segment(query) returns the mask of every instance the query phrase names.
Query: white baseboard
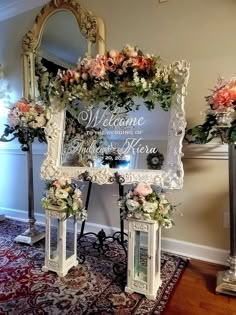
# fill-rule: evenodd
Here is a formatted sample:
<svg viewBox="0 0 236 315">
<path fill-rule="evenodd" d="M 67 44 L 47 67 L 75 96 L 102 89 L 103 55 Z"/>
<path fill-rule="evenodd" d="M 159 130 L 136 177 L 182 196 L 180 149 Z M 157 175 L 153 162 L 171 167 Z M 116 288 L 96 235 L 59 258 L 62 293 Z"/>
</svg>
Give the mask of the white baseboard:
<svg viewBox="0 0 236 315">
<path fill-rule="evenodd" d="M 162 240 L 162 250 L 176 254 L 200 260 L 219 264 L 224 265 L 228 265 L 227 263 L 227 259 L 229 255 L 229 251 L 213 247 L 203 245 L 194 243 L 177 240 L 163 237 Z"/>
<path fill-rule="evenodd" d="M 204 261 L 211 262 L 223 265 L 227 265 L 227 259 L 229 255 L 229 251 L 199 244 L 177 240 L 169 238 L 162 237 L 161 244 L 163 250 L 175 254 Z M 0 213 L 3 213 L 8 218 L 22 221 L 27 222 L 27 212 L 22 210 L 17 209 L 5 208 L 0 207 Z M 115 232 L 119 231 L 119 228 L 115 227 L 110 227 L 105 225 L 97 224 L 90 222 L 86 222 L 85 228 L 85 232 L 91 232 L 98 233 L 102 228 L 106 234 L 109 235 L 113 234 Z M 45 215 L 42 213 L 35 213 L 35 217 L 38 224 L 45 225 Z M 78 225 L 78 230 L 80 230 L 80 222 Z"/>
</svg>

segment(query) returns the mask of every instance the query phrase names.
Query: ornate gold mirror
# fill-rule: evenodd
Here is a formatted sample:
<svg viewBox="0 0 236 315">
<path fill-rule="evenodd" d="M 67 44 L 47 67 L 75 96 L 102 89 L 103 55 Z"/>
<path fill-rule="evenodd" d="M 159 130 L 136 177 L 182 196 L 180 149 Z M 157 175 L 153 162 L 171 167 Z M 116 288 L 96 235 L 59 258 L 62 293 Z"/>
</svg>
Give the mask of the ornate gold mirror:
<svg viewBox="0 0 236 315">
<path fill-rule="evenodd" d="M 36 17 L 35 22 L 31 30 L 24 36 L 22 44 L 23 53 L 24 89 L 24 95 L 26 98 L 35 99 L 35 88 L 36 84 L 35 71 L 35 62 L 37 54 L 50 62 L 54 63 L 61 67 L 67 68 L 75 66 L 79 57 L 83 57 L 86 54 L 93 56 L 97 53 L 102 54 L 105 52 L 105 37 L 104 24 L 101 18 L 95 16 L 90 12 L 83 9 L 77 0 L 52 0 L 42 8 L 40 12 Z"/>
</svg>

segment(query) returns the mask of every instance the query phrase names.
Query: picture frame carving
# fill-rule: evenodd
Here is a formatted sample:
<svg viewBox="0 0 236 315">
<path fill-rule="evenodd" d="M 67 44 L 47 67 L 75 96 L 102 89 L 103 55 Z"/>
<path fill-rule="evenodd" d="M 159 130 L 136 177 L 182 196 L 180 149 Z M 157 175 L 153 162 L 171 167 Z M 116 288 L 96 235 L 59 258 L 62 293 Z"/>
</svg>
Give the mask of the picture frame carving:
<svg viewBox="0 0 236 315">
<path fill-rule="evenodd" d="M 182 150 L 182 142 L 184 137 L 186 124 L 184 106 L 186 91 L 189 75 L 189 62 L 185 61 L 178 61 L 172 64 L 172 68 L 174 75 L 174 79 L 176 83 L 176 91 L 172 98 L 172 104 L 170 110 L 170 118 L 168 130 L 167 152 L 162 170 L 138 169 L 119 169 L 92 167 L 85 167 L 65 166 L 61 165 L 61 158 L 63 146 L 63 140 L 65 124 L 65 110 L 53 112 L 45 130 L 48 142 L 48 151 L 41 168 L 41 177 L 46 180 L 51 180 L 63 176 L 69 177 L 80 181 L 83 173 L 89 173 L 91 181 L 100 185 L 113 183 L 115 174 L 119 174 L 122 178 L 123 184 L 131 184 L 137 182 L 144 182 L 148 184 L 152 184 L 168 190 L 181 189 L 183 185 L 184 170 L 181 159 L 183 155 Z"/>
</svg>

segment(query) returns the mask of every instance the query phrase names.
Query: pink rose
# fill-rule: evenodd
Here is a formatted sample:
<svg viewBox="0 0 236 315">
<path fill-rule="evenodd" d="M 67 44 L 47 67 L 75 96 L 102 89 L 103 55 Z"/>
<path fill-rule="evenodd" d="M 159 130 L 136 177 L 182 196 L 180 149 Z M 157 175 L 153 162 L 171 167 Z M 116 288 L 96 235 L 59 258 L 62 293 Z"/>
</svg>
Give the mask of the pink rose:
<svg viewBox="0 0 236 315">
<path fill-rule="evenodd" d="M 104 65 L 103 61 L 97 58 L 92 60 L 90 66 L 90 70 L 89 72 L 92 77 L 99 78 L 103 78 L 106 74 L 105 66 Z"/>
<path fill-rule="evenodd" d="M 88 73 L 84 72 L 84 74 L 83 72 L 81 76 L 84 81 L 87 81 L 88 79 Z"/>
<path fill-rule="evenodd" d="M 116 66 L 112 58 L 107 58 L 106 62 L 105 63 L 105 68 L 110 71 L 113 72 L 116 70 Z"/>
<path fill-rule="evenodd" d="M 15 107 L 18 109 L 22 112 L 29 112 L 30 108 L 29 104 L 27 100 L 23 98 L 22 98 L 16 102 Z"/>
<path fill-rule="evenodd" d="M 143 183 L 138 183 L 136 187 L 135 187 L 133 192 L 135 193 L 133 194 L 137 194 L 137 195 L 145 197 L 153 192 L 153 191 L 150 185 Z"/>
<path fill-rule="evenodd" d="M 67 185 L 70 185 L 71 183 L 71 182 L 70 178 L 62 177 L 58 179 L 53 182 L 53 185 L 57 187 L 57 188 L 61 188 Z"/>
</svg>

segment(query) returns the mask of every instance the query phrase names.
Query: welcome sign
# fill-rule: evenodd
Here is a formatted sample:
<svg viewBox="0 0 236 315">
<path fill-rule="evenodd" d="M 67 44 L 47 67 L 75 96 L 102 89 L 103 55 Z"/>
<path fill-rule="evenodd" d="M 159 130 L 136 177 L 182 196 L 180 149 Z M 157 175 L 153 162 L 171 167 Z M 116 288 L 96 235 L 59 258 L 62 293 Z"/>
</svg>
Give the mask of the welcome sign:
<svg viewBox="0 0 236 315">
<path fill-rule="evenodd" d="M 156 106 L 151 112 L 143 105 L 138 111 L 126 112 L 120 107 L 116 107 L 112 113 L 107 109 L 101 107 L 85 110 L 77 111 L 67 110 L 64 134 L 62 165 L 74 166 L 86 166 L 90 167 L 138 169 L 161 169 L 166 153 L 167 147 L 168 131 L 170 119 L 170 112 L 166 112 Z"/>
</svg>

